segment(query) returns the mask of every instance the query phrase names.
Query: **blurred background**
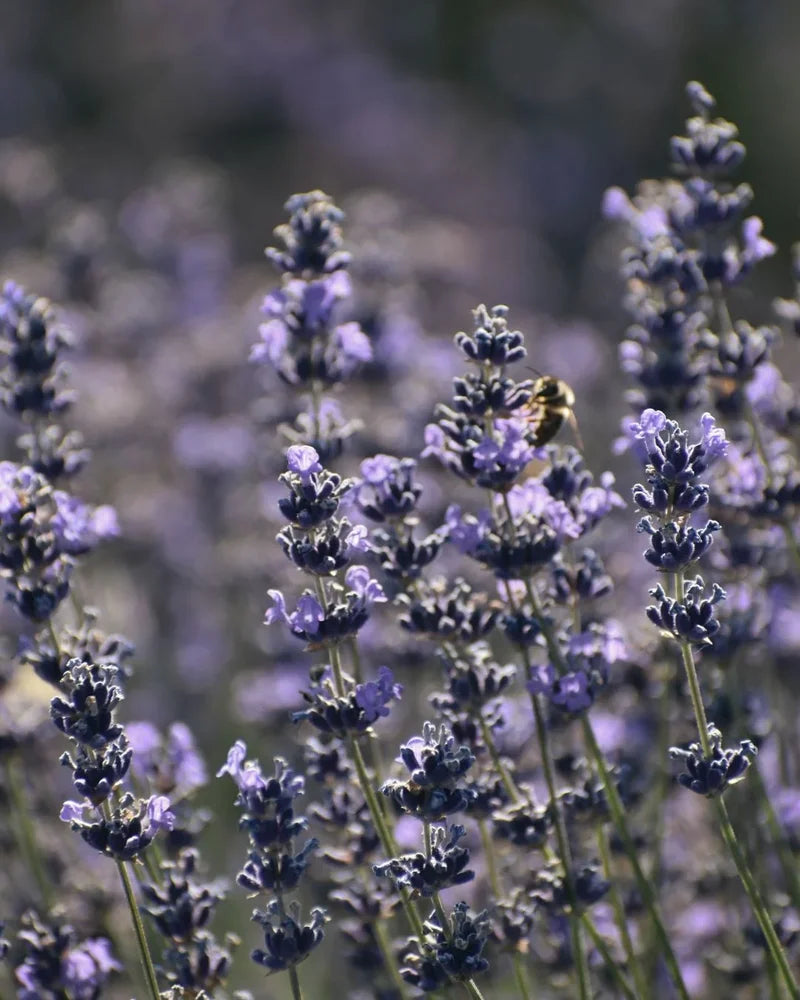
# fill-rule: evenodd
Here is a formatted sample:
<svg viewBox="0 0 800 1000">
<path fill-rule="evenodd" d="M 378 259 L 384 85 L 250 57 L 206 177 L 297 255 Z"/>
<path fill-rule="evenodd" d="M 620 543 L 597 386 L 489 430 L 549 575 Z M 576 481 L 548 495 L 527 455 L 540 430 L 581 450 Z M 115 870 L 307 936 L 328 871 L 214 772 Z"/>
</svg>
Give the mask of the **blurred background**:
<svg viewBox="0 0 800 1000">
<path fill-rule="evenodd" d="M 278 280 L 262 253 L 291 193 L 322 187 L 346 209 L 357 315 L 374 336 L 376 358 L 347 400 L 348 412 L 368 425 L 354 440 L 350 463 L 382 449 L 417 456 L 435 403 L 448 397 L 459 362 L 450 344 L 479 302 L 509 304 L 512 324 L 526 332 L 532 365 L 570 380 L 578 395 L 577 413 L 595 472 L 615 462 L 608 452 L 625 409 L 615 349 L 625 326 L 618 269 L 619 239 L 600 218 L 602 192 L 613 183 L 630 191 L 642 177 L 664 175 L 668 140 L 688 114 L 683 85 L 696 77 L 716 96 L 720 113 L 738 123 L 749 154 L 741 176 L 755 187 L 755 209 L 780 252 L 760 269 L 745 306 L 766 320 L 771 297 L 791 293 L 789 246 L 800 237 L 800 131 L 795 126 L 800 73 L 800 7 L 792 0 L 613 0 L 515 0 L 340 0 L 30 0 L 4 3 L 0 42 L 0 274 L 56 301 L 79 339 L 72 373 L 81 398 L 72 413 L 96 456 L 77 486 L 88 500 L 116 505 L 123 537 L 93 558 L 81 595 L 101 607 L 104 624 L 133 638 L 139 657 L 127 718 L 189 721 L 214 771 L 234 737 L 246 735 L 255 754 L 293 753 L 284 725 L 307 666 L 301 651 L 261 625 L 268 586 L 301 589 L 274 543 L 276 478 L 283 465 L 273 431 L 300 408 L 287 387 L 247 364 L 263 296 Z M 209 832 L 216 871 L 232 873 L 245 855 L 228 817 Z M 626 512 L 611 568 L 631 572 L 641 547 Z M 434 524 L 453 486 L 430 476 L 428 502 Z M 210 789 L 205 804 L 228 809 L 232 790 Z M 623 494 L 635 474 L 624 464 L 618 469 Z M 7 456 L 13 455 L 14 428 L 4 426 Z M 243 922 L 250 907 L 239 897 L 233 905 Z M 371 640 L 379 657 L 383 638 L 375 628 Z"/>
</svg>

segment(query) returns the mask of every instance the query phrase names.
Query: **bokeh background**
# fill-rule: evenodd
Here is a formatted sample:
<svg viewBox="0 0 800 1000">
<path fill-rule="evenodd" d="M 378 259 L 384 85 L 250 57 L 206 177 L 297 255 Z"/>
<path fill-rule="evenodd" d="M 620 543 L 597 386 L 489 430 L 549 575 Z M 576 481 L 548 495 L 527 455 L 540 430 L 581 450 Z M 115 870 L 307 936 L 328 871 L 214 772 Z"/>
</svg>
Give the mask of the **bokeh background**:
<svg viewBox="0 0 800 1000">
<path fill-rule="evenodd" d="M 73 412 L 96 456 L 78 484 L 85 498 L 117 506 L 124 536 L 92 560 L 81 595 L 101 607 L 104 623 L 131 636 L 139 652 L 127 718 L 188 721 L 214 770 L 232 739 L 243 734 L 264 759 L 279 750 L 290 755 L 295 737 L 285 723 L 306 667 L 301 652 L 261 626 L 268 585 L 300 589 L 274 544 L 276 477 L 282 466 L 274 428 L 300 408 L 286 387 L 247 364 L 257 333 L 260 299 L 277 281 L 262 252 L 291 192 L 323 188 L 347 210 L 357 316 L 374 335 L 376 358 L 347 398 L 348 411 L 367 425 L 354 439 L 351 462 L 381 449 L 417 455 L 436 399 L 446 399 L 458 362 L 450 341 L 478 302 L 509 304 L 514 325 L 526 331 L 532 365 L 570 380 L 578 395 L 577 415 L 595 470 L 615 463 L 624 493 L 634 472 L 609 452 L 625 407 L 615 348 L 625 326 L 618 273 L 619 238 L 601 218 L 602 191 L 613 183 L 631 190 L 640 178 L 665 173 L 667 140 L 687 116 L 684 82 L 697 77 L 717 96 L 720 112 L 738 123 L 749 153 L 742 176 L 756 188 L 755 210 L 780 248 L 751 286 L 743 309 L 765 318 L 772 296 L 791 293 L 789 246 L 800 237 L 800 131 L 795 127 L 800 81 L 800 7 L 792 0 L 561 0 L 554 2 L 487 0 L 76 0 L 5 0 L 0 35 L 0 272 L 57 301 L 78 336 L 72 374 L 81 397 Z M 230 875 L 244 856 L 244 843 L 232 836 L 231 787 L 209 789 L 204 802 L 219 813 L 207 836 L 214 869 Z M 612 569 L 633 574 L 640 543 L 630 530 L 630 511 L 611 540 Z M 432 523 L 452 488 L 430 477 L 428 501 Z M 250 906 L 237 897 L 221 919 L 244 927 Z M 389 641 L 376 627 L 369 638 L 377 658 Z M 3 426 L 7 455 L 13 455 L 14 428 Z"/>
</svg>

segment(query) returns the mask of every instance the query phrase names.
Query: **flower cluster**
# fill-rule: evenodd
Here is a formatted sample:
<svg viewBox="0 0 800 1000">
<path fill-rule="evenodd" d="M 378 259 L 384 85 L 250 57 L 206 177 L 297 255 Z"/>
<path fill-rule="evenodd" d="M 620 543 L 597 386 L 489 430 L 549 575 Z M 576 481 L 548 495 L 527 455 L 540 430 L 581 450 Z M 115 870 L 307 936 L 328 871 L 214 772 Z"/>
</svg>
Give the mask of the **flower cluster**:
<svg viewBox="0 0 800 1000">
<path fill-rule="evenodd" d="M 307 826 L 307 818 L 295 814 L 295 799 L 304 792 L 304 779 L 293 772 L 282 758 L 275 758 L 275 774 L 265 777 L 257 761 L 246 759 L 246 745 L 238 740 L 230 750 L 226 763 L 217 773 L 218 777 L 228 773 L 238 788 L 236 804 L 241 811 L 240 828 L 247 832 L 250 848 L 247 861 L 237 876 L 238 884 L 253 894 L 274 893 L 263 911 L 255 911 L 252 919 L 263 927 L 265 938 L 264 948 L 252 952 L 252 959 L 272 973 L 285 970 L 304 960 L 322 939 L 322 927 L 325 921 L 324 910 L 312 909 L 310 924 L 299 920 L 299 910 L 284 906 L 284 894 L 296 889 L 319 842 L 310 838 L 299 851 L 295 851 L 293 841 Z"/>
<path fill-rule="evenodd" d="M 73 338 L 67 327 L 58 321 L 50 304 L 46 299 L 29 294 L 15 282 L 7 282 L 0 293 L 0 402 L 7 411 L 25 423 L 27 430 L 18 441 L 30 466 L 52 483 L 75 475 L 88 461 L 89 455 L 78 432 L 62 430 L 54 421 L 71 406 L 75 395 L 66 387 L 67 370 L 62 358 L 63 351 L 71 349 Z"/>
<path fill-rule="evenodd" d="M 79 941 L 72 926 L 57 917 L 44 921 L 29 911 L 22 918 L 17 940 L 21 947 L 23 959 L 14 971 L 19 985 L 16 995 L 20 1000 L 56 1000 L 60 997 L 69 996 L 79 1000 L 91 1000 L 100 996 L 111 973 L 122 969 L 121 965 L 113 956 L 110 943 L 106 938 L 90 938 Z"/>
<path fill-rule="evenodd" d="M 618 187 L 607 191 L 604 206 L 607 217 L 624 222 L 631 240 L 622 264 L 628 290 L 626 303 L 633 321 L 620 352 L 622 369 L 636 380 L 639 387 L 629 398 L 636 410 L 659 409 L 678 417 L 692 413 L 715 392 L 728 396 L 752 376 L 752 368 L 760 351 L 745 343 L 755 334 L 767 349 L 769 341 L 743 323 L 720 337 L 712 333 L 712 319 L 722 291 L 743 281 L 758 262 L 775 253 L 775 246 L 763 236 L 761 219 L 746 215 L 754 194 L 747 184 L 734 185 L 730 179 L 744 159 L 745 151 L 732 122 L 712 117 L 716 103 L 702 85 L 692 81 L 686 89 L 694 114 L 686 123 L 686 134 L 673 138 L 670 149 L 671 166 L 680 179 L 646 183 L 631 201 Z"/>
<path fill-rule="evenodd" d="M 356 321 L 337 322 L 337 318 L 351 294 L 351 285 L 347 270 L 351 256 L 342 249 L 341 223 L 344 215 L 322 190 L 295 195 L 286 202 L 289 222 L 276 228 L 275 233 L 279 246 L 266 249 L 267 256 L 283 275 L 282 286 L 266 295 L 261 308 L 265 319 L 259 329 L 261 340 L 251 349 L 251 361 L 271 366 L 285 382 L 314 394 L 343 382 L 372 359 L 372 347 L 369 339 Z M 301 437 L 328 461 L 340 452 L 345 438 L 351 429 L 329 407 L 327 417 L 323 418 L 321 401 L 314 397 L 310 413 L 305 415 L 310 420 L 312 435 Z M 302 433 L 307 429 L 305 420 L 296 427 Z"/>
</svg>

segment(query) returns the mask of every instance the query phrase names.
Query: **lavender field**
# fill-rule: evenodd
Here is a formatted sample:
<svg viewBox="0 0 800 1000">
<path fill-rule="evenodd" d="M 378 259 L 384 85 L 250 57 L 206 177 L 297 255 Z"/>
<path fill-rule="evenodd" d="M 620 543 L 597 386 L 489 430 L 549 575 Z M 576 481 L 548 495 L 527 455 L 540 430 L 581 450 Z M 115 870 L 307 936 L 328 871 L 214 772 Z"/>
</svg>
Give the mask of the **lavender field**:
<svg viewBox="0 0 800 1000">
<path fill-rule="evenodd" d="M 0 636 L 0 1000 L 391 1000 L 469 996 L 476 1000 L 796 1000 L 800 997 L 800 215 L 800 138 L 793 128 L 800 24 L 792 4 L 479 4 L 223 0 L 61 5 L 35 0 L 5 13 L 0 74 Z"/>
</svg>

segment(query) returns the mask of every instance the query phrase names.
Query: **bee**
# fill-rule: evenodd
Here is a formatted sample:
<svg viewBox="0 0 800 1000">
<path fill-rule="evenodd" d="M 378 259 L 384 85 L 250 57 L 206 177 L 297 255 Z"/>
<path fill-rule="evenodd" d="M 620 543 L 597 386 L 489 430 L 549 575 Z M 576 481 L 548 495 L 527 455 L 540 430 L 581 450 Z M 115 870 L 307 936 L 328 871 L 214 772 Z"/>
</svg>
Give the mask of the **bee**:
<svg viewBox="0 0 800 1000">
<path fill-rule="evenodd" d="M 570 386 L 564 381 L 554 376 L 536 373 L 540 376 L 533 382 L 531 398 L 527 404 L 527 415 L 533 429 L 533 444 L 538 447 L 545 445 L 553 439 L 565 422 L 569 422 L 582 451 L 583 447 L 574 413 L 575 395 Z"/>
</svg>

